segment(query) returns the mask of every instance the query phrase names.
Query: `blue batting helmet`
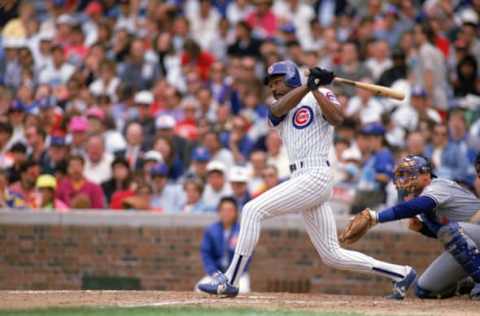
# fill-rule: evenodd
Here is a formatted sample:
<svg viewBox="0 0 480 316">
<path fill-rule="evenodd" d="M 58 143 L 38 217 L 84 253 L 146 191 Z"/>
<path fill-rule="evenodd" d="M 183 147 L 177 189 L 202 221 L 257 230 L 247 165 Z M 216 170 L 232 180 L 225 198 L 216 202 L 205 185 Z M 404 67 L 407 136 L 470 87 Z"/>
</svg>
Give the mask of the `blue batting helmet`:
<svg viewBox="0 0 480 316">
<path fill-rule="evenodd" d="M 395 169 L 394 176 L 394 183 L 398 190 L 402 190 L 411 193 L 415 192 L 417 188 L 417 179 L 420 174 L 429 174 L 434 178 L 432 165 L 428 159 L 422 156 L 418 155 L 408 155 L 400 160 L 400 161 Z"/>
<path fill-rule="evenodd" d="M 301 81 L 300 74 L 296 65 L 291 61 L 285 60 L 287 61 L 283 61 L 277 62 L 268 67 L 267 74 L 263 81 L 266 86 L 271 78 L 271 77 L 279 75 L 283 75 L 285 84 L 290 87 L 295 88 L 301 86 Z"/>
</svg>

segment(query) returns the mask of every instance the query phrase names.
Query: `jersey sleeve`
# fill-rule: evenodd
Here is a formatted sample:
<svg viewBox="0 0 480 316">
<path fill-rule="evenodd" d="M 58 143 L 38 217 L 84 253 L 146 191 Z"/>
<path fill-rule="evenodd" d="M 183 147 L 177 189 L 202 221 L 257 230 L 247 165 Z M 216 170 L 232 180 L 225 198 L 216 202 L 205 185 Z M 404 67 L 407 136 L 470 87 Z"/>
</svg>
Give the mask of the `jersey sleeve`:
<svg viewBox="0 0 480 316">
<path fill-rule="evenodd" d="M 280 117 L 278 117 L 274 115 L 273 114 L 269 108 L 268 113 L 268 121 L 271 126 L 275 127 L 277 126 L 286 118 L 287 114 L 284 115 Z"/>
<path fill-rule="evenodd" d="M 450 193 L 447 185 L 440 182 L 436 182 L 434 181 L 424 189 L 421 195 L 426 196 L 431 198 L 435 201 L 437 205 L 440 205 L 446 203 L 450 198 Z"/>
</svg>

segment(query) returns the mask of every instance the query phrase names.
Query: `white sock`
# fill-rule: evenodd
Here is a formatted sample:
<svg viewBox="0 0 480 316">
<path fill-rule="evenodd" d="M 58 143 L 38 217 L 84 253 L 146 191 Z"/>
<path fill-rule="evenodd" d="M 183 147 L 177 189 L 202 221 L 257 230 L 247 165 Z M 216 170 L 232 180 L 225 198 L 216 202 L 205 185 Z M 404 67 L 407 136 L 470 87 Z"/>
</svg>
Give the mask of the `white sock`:
<svg viewBox="0 0 480 316">
<path fill-rule="evenodd" d="M 240 277 L 244 272 L 246 266 L 248 262 L 250 257 L 248 256 L 241 255 L 236 252 L 235 253 L 233 259 L 230 265 L 225 274 L 229 281 L 232 286 L 238 287 L 239 285 L 239 281 Z"/>
<path fill-rule="evenodd" d="M 388 277 L 394 281 L 399 281 L 402 279 L 410 272 L 411 268 L 408 266 L 403 266 L 389 263 L 373 259 L 375 260 L 375 261 L 373 265 L 372 270 L 373 271 L 377 274 Z"/>
</svg>

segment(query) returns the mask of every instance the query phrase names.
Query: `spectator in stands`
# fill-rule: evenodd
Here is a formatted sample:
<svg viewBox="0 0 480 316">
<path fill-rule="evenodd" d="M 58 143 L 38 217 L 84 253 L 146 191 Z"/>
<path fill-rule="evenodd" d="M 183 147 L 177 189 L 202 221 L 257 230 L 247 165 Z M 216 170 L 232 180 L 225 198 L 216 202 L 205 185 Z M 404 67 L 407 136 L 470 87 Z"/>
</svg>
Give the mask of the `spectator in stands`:
<svg viewBox="0 0 480 316">
<path fill-rule="evenodd" d="M 209 48 L 213 41 L 218 30 L 218 26 L 221 17 L 217 10 L 212 6 L 212 1 L 208 0 L 199 0 L 197 9 L 190 10 L 186 12 L 187 17 L 190 23 L 191 29 L 192 38 L 201 39 L 199 42 L 203 49 Z"/>
<path fill-rule="evenodd" d="M 415 43 L 418 50 L 418 55 L 416 58 L 418 64 L 413 69 L 416 80 L 416 84 L 422 85 L 426 90 L 428 97 L 430 97 L 433 105 L 436 109 L 442 110 L 446 110 L 448 105 L 447 98 L 447 75 L 444 56 L 439 49 L 434 46 L 436 38 L 433 29 L 427 24 L 417 24 L 414 28 L 414 33 Z"/>
<path fill-rule="evenodd" d="M 187 178 L 183 184 L 183 188 L 185 195 L 186 202 L 182 209 L 182 213 L 202 213 L 207 212 L 206 206 L 202 200 L 202 196 L 204 188 L 204 184 L 200 179 L 196 178 Z"/>
<path fill-rule="evenodd" d="M 392 66 L 384 71 L 381 75 L 377 82 L 379 84 L 385 86 L 390 86 L 398 80 L 407 78 L 407 70 L 406 57 L 404 51 L 401 49 L 394 49 L 392 53 L 392 58 L 393 62 Z"/>
<path fill-rule="evenodd" d="M 142 126 L 137 122 L 133 121 L 128 123 L 126 127 L 126 146 L 125 150 L 115 152 L 115 155 L 125 158 L 129 165 L 131 170 L 140 170 L 143 156 L 144 155 L 143 148 L 144 135 Z"/>
<path fill-rule="evenodd" d="M 239 209 L 234 199 L 230 197 L 223 197 L 219 202 L 217 206 L 219 221 L 211 225 L 205 230 L 200 249 L 204 270 L 207 275 L 200 280 L 195 287 L 196 290 L 199 283 L 207 282 L 214 273 L 218 271 L 224 272 L 228 267 L 233 257 L 240 229 L 238 220 L 239 216 Z M 248 264 L 244 271 L 240 271 L 241 275 L 239 288 L 241 293 L 248 293 L 250 290 L 250 279 L 248 273 Z"/>
<path fill-rule="evenodd" d="M 57 186 L 56 178 L 52 175 L 48 174 L 43 174 L 38 177 L 36 181 L 36 187 L 39 192 L 40 196 L 40 202 L 37 206 L 38 209 L 49 211 L 58 211 L 63 212 L 68 210 L 67 205 L 60 200 L 55 198 L 55 194 Z"/>
<path fill-rule="evenodd" d="M 192 154 L 192 161 L 191 166 L 187 173 L 186 172 L 185 178 L 189 179 L 192 178 L 198 178 L 202 183 L 206 183 L 207 179 L 207 165 L 211 158 L 211 157 L 208 151 L 205 147 L 197 147 Z"/>
<path fill-rule="evenodd" d="M 114 158 L 111 154 L 105 151 L 105 142 L 102 134 L 97 134 L 89 137 L 88 141 L 86 145 L 86 156 L 84 170 L 84 175 L 88 180 L 100 185 L 101 183 L 106 181 L 110 179 L 112 175 L 111 164 Z"/>
<path fill-rule="evenodd" d="M 341 50 L 341 61 L 335 70 L 335 74 L 336 76 L 348 78 L 352 80 L 359 80 L 363 78 L 372 78 L 370 71 L 365 66 L 359 59 L 357 45 L 353 42 L 347 42 L 342 45 Z M 354 96 L 355 92 L 355 88 L 348 86 L 340 88 L 342 89 L 340 90 L 350 97 Z"/>
<path fill-rule="evenodd" d="M 222 197 L 231 196 L 232 192 L 230 185 L 226 179 L 226 175 L 227 167 L 221 161 L 213 160 L 208 163 L 207 168 L 207 183 L 203 192 L 202 199 L 203 202 L 206 206 L 206 210 L 210 212 L 214 212 L 218 204 Z"/>
<path fill-rule="evenodd" d="M 252 36 L 252 29 L 249 24 L 243 21 L 241 21 L 236 24 L 235 31 L 235 42 L 228 47 L 227 54 L 234 56 L 249 56 L 260 57 L 260 48 L 261 42 L 257 39 Z"/>
<path fill-rule="evenodd" d="M 47 150 L 45 142 L 46 142 L 46 133 L 41 127 L 37 126 L 29 126 L 26 130 L 25 134 L 28 146 L 29 146 L 29 155 L 28 159 L 38 161 L 41 165 L 47 161 Z"/>
<path fill-rule="evenodd" d="M 410 104 L 406 104 L 395 111 L 392 117 L 393 120 L 396 125 L 401 127 L 408 131 L 414 131 L 419 128 L 419 124 L 420 120 L 426 120 L 435 123 L 441 123 L 441 117 L 437 111 L 429 106 L 427 92 L 422 86 L 416 85 L 411 88 L 411 95 Z"/>
<path fill-rule="evenodd" d="M 140 210 L 152 210 L 150 206 L 151 204 L 152 192 L 153 194 L 152 188 L 147 182 L 139 181 L 133 184 L 129 190 L 116 192 L 112 198 L 112 208 L 115 209 Z"/>
<path fill-rule="evenodd" d="M 381 122 L 381 117 L 383 113 L 384 109 L 383 105 L 379 101 L 378 99 L 374 97 L 372 92 L 364 89 L 356 89 L 356 95 L 350 98 L 347 105 L 345 112 L 346 116 L 356 120 L 362 125 L 364 125 L 375 122 Z M 374 83 L 369 79 L 364 77 L 361 81 L 369 83 Z"/>
<path fill-rule="evenodd" d="M 139 38 L 135 38 L 131 43 L 128 57 L 124 63 L 120 67 L 119 76 L 122 82 L 138 90 L 148 89 L 152 87 L 154 82 L 160 77 L 160 69 L 157 63 L 147 59 L 146 54 L 144 54 L 145 48 L 143 40 Z"/>
<path fill-rule="evenodd" d="M 244 117 L 240 116 L 236 116 L 232 122 L 232 129 L 228 135 L 226 140 L 227 144 L 233 155 L 234 160 L 236 164 L 244 164 L 249 158 L 254 145 L 253 141 L 250 138 L 247 133 L 248 128 L 247 121 Z"/>
<path fill-rule="evenodd" d="M 25 134 L 26 107 L 21 101 L 15 100 L 10 103 L 8 113 L 8 122 L 11 126 L 11 130 L 10 135 L 7 141 L 6 145 L 2 146 L 2 148 L 8 148 L 15 142 L 21 142 L 26 143 Z"/>
<path fill-rule="evenodd" d="M 255 10 L 250 13 L 246 18 L 246 21 L 250 26 L 257 37 L 264 38 L 271 38 L 275 36 L 277 29 L 278 23 L 278 19 L 271 8 L 272 8 L 273 0 L 258 0 L 254 2 Z"/>
<path fill-rule="evenodd" d="M 181 211 L 182 207 L 185 203 L 185 196 L 182 189 L 178 184 L 168 183 L 168 177 L 169 167 L 164 163 L 160 163 L 155 165 L 154 165 L 150 171 L 151 180 L 151 184 L 153 191 L 150 203 L 150 208 L 165 213 L 177 213 Z"/>
<path fill-rule="evenodd" d="M 145 182 L 146 181 L 150 181 L 150 172 L 152 168 L 155 164 L 162 163 L 164 162 L 162 155 L 162 154 L 155 150 L 150 150 L 143 155 L 142 164 L 142 170 Z"/>
<path fill-rule="evenodd" d="M 234 159 L 231 151 L 227 149 L 222 147 L 219 134 L 213 130 L 209 130 L 204 136 L 202 141 L 203 145 L 208 151 L 212 160 L 219 161 L 223 163 L 227 169 L 234 165 Z"/>
<path fill-rule="evenodd" d="M 13 163 L 6 171 L 8 182 L 11 184 L 20 180 L 20 173 L 22 166 L 27 160 L 27 147 L 22 143 L 18 142 L 18 143 L 13 144 L 9 152 L 13 161 Z"/>
<path fill-rule="evenodd" d="M 255 150 L 251 155 L 250 163 L 247 167 L 249 168 L 249 174 L 250 172 L 248 187 L 249 192 L 258 192 L 259 188 L 263 182 L 262 173 L 266 166 L 267 161 L 267 157 L 265 152 L 261 150 Z"/>
<path fill-rule="evenodd" d="M 280 183 L 281 181 L 278 170 L 275 165 L 268 165 L 263 169 L 262 174 L 263 183 L 259 186 L 258 190 L 252 193 L 252 197 L 254 198 L 272 188 Z"/>
<path fill-rule="evenodd" d="M 130 119 L 139 123 L 143 127 L 144 141 L 144 145 L 148 148 L 152 146 L 155 134 L 155 126 L 156 124 L 150 112 L 150 108 L 154 100 L 153 95 L 150 91 L 146 90 L 142 90 L 144 91 L 137 92 L 134 97 L 134 113 Z"/>
<path fill-rule="evenodd" d="M 367 136 L 368 146 L 371 156 L 365 163 L 362 168 L 359 182 L 352 209 L 353 214 L 357 213 L 368 207 L 375 207 L 386 202 L 386 186 L 393 176 L 394 160 L 393 156 L 390 150 L 385 147 L 384 140 L 385 128 L 379 123 L 370 123 L 362 128 L 361 133 Z"/>
<path fill-rule="evenodd" d="M 65 138 L 58 136 L 51 136 L 49 139 L 49 146 L 47 150 L 47 155 L 43 162 L 42 167 L 42 173 L 54 175 L 56 170 L 60 165 L 65 164 L 67 155 L 69 151 Z"/>
<path fill-rule="evenodd" d="M 373 46 L 371 52 L 371 56 L 365 61 L 365 65 L 369 70 L 372 75 L 373 82 L 379 79 L 383 72 L 390 68 L 392 65 L 392 61 L 390 58 L 390 50 L 388 42 L 380 40 L 373 43 Z"/>
<path fill-rule="evenodd" d="M 168 167 L 168 178 L 174 181 L 178 180 L 183 174 L 184 170 L 183 169 L 183 162 L 180 158 L 174 147 L 173 142 L 168 137 L 157 136 L 153 145 L 153 149 L 158 152 L 162 155 L 163 161 Z"/>
<path fill-rule="evenodd" d="M 206 51 L 203 51 L 196 41 L 192 39 L 186 39 L 183 45 L 184 52 L 181 56 L 181 66 L 197 73 L 201 80 L 207 80 L 210 70 L 211 65 L 214 63 L 215 59 L 212 54 Z"/>
<path fill-rule="evenodd" d="M 56 44 L 51 49 L 52 59 L 52 63 L 47 65 L 39 74 L 39 78 L 38 79 L 39 83 L 43 83 L 48 84 L 53 86 L 57 86 L 66 84 L 75 71 L 75 66 L 67 62 L 65 58 L 64 48 L 60 45 Z"/>
<path fill-rule="evenodd" d="M 88 129 L 88 121 L 85 117 L 81 116 L 74 116 L 70 121 L 68 130 L 69 130 L 71 138 L 70 154 L 77 155 L 85 155 L 85 144 L 87 143 L 88 137 L 87 131 Z"/>
<path fill-rule="evenodd" d="M 271 129 L 267 133 L 265 141 L 267 157 L 267 163 L 274 166 L 278 171 L 279 177 L 283 179 L 287 178 L 290 174 L 289 165 L 289 161 L 287 153 L 285 148 L 282 144 L 282 141 L 278 132 L 278 131 Z"/>
<path fill-rule="evenodd" d="M 188 141 L 183 137 L 175 134 L 175 129 L 176 123 L 175 118 L 167 114 L 158 116 L 155 122 L 156 132 L 156 138 L 163 138 L 171 142 L 178 159 L 182 162 L 183 168 L 189 165 L 191 156 L 191 147 Z"/>
<path fill-rule="evenodd" d="M 75 208 L 81 206 L 85 208 L 102 209 L 105 205 L 104 192 L 100 186 L 86 179 L 83 174 L 85 163 L 85 159 L 81 156 L 77 155 L 73 155 L 68 158 L 67 177 L 59 185 L 56 193 L 58 198 L 70 208 Z"/>
<path fill-rule="evenodd" d="M 10 185 L 9 190 L 12 194 L 16 196 L 17 201 L 13 207 L 16 208 L 34 208 L 38 207 L 39 201 L 39 196 L 38 192 L 35 188 L 35 182 L 37 178 L 40 174 L 40 168 L 39 164 L 35 161 L 31 160 L 26 160 L 22 165 L 20 169 L 20 180 Z"/>
<path fill-rule="evenodd" d="M 110 204 L 112 196 L 119 191 L 125 191 L 130 187 L 132 178 L 130 167 L 128 162 L 125 158 L 121 157 L 116 157 L 111 164 L 111 171 L 112 175 L 110 179 L 106 181 L 101 184 L 108 205 Z"/>
<path fill-rule="evenodd" d="M 251 195 L 248 189 L 248 184 L 249 176 L 248 178 L 249 173 L 247 168 L 242 166 L 235 166 L 230 169 L 228 177 L 232 191 L 232 196 L 237 203 L 239 209 L 241 210 L 246 203 L 252 199 Z"/>
<path fill-rule="evenodd" d="M 422 156 L 425 155 L 426 148 L 425 147 L 425 140 L 423 136 L 420 132 L 412 132 L 407 135 L 406 144 L 406 150 L 407 154 L 412 155 L 418 155 Z"/>
</svg>

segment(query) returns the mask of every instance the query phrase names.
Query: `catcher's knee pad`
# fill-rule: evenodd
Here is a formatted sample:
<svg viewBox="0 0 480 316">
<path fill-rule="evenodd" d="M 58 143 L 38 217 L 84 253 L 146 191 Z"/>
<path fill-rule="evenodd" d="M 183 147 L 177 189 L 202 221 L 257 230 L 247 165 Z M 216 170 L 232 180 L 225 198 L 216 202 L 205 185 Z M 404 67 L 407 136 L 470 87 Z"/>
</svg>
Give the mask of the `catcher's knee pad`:
<svg viewBox="0 0 480 316">
<path fill-rule="evenodd" d="M 444 244 L 445 248 L 463 268 L 472 279 L 476 282 L 480 282 L 480 252 L 476 244 L 469 236 L 465 234 L 463 230 L 458 223 L 454 222 L 443 226 L 438 232 L 438 239 Z"/>
</svg>

